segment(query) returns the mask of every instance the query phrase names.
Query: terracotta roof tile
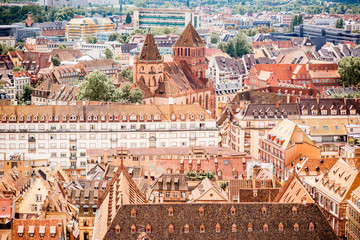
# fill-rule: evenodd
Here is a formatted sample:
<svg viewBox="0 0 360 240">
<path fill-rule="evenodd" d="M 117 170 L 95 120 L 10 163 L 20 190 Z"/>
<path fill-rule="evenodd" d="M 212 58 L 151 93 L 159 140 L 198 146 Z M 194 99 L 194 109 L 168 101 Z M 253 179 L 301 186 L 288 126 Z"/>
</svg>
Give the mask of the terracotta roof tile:
<svg viewBox="0 0 360 240">
<path fill-rule="evenodd" d="M 190 22 L 174 45 L 176 47 L 194 47 L 203 46 L 206 44 L 197 32 L 194 27 Z"/>
<path fill-rule="evenodd" d="M 147 34 L 144 42 L 138 59 L 141 61 L 158 61 L 162 60 L 161 56 L 159 52 L 153 36 L 152 34 Z"/>
</svg>

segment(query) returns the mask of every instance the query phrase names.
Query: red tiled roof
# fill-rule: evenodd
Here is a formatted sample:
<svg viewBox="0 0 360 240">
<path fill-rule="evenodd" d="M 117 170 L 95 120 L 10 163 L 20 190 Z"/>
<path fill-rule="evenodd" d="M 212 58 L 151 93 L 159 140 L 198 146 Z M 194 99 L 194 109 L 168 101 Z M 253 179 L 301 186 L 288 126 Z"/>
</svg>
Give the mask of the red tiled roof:
<svg viewBox="0 0 360 240">
<path fill-rule="evenodd" d="M 62 219 L 48 219 L 44 220 L 32 219 L 17 219 L 13 221 L 12 232 L 12 239 L 15 240 L 20 239 L 18 240 L 27 239 L 37 240 L 48 239 L 59 239 L 64 236 L 62 223 Z M 30 239 L 29 232 L 33 231 L 34 235 Z M 40 237 L 40 231 L 44 231 L 44 237 Z M 53 232 L 55 233 L 55 237 L 51 238 L 51 234 Z M 19 237 L 19 232 L 23 233 L 23 237 Z"/>
<path fill-rule="evenodd" d="M 191 23 L 189 23 L 179 38 L 174 45 L 174 46 L 179 47 L 194 47 L 203 46 L 206 44 L 197 32 L 194 27 Z"/>
</svg>

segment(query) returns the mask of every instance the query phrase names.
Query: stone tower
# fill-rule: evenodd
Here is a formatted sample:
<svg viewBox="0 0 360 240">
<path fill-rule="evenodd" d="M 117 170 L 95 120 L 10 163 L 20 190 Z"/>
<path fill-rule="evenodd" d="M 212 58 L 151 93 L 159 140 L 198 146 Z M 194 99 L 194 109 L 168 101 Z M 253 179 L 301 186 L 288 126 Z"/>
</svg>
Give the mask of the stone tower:
<svg viewBox="0 0 360 240">
<path fill-rule="evenodd" d="M 189 23 L 173 47 L 173 53 L 174 61 L 184 60 L 190 66 L 191 70 L 195 73 L 198 78 L 205 78 L 206 65 L 205 58 L 205 49 L 206 45 L 195 29 L 191 23 Z"/>
<path fill-rule="evenodd" d="M 159 82 L 163 82 L 163 60 L 159 52 L 156 44 L 152 34 L 147 34 L 141 50 L 139 56 L 134 59 L 134 83 L 139 86 L 145 84 L 150 90 L 154 94 L 156 89 L 158 88 Z"/>
</svg>

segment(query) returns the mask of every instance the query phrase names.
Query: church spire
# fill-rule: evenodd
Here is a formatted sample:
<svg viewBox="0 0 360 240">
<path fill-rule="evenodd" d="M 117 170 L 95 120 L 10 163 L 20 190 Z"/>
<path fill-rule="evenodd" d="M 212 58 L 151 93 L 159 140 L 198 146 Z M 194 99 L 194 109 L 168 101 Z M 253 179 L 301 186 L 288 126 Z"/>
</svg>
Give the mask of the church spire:
<svg viewBox="0 0 360 240">
<path fill-rule="evenodd" d="M 149 61 L 147 60 L 153 61 L 157 61 L 162 60 L 161 56 L 159 52 L 153 36 L 152 34 L 147 34 L 138 58 L 141 61 Z"/>
<path fill-rule="evenodd" d="M 186 27 L 181 35 L 174 45 L 174 46 L 179 47 L 195 47 L 204 46 L 205 44 L 205 43 L 193 26 L 190 22 Z"/>
</svg>

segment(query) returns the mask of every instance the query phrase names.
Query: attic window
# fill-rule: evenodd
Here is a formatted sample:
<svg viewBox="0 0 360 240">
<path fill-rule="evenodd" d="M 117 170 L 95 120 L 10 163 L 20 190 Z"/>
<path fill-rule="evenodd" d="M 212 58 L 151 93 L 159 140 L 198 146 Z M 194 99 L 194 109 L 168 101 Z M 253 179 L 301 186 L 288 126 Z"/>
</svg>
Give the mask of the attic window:
<svg viewBox="0 0 360 240">
<path fill-rule="evenodd" d="M 314 224 L 311 222 L 310 221 L 309 227 L 309 231 L 314 231 Z"/>
<path fill-rule="evenodd" d="M 136 216 L 136 211 L 137 210 L 133 209 L 131 211 L 131 218 L 135 218 Z"/>
<path fill-rule="evenodd" d="M 295 206 L 292 208 L 292 212 L 294 215 L 297 214 L 297 208 Z"/>
<path fill-rule="evenodd" d="M 173 209 L 171 206 L 168 210 L 168 214 L 169 216 L 173 216 Z"/>
<path fill-rule="evenodd" d="M 131 233 L 134 234 L 135 234 L 136 230 L 136 228 L 134 224 L 131 226 Z"/>
<path fill-rule="evenodd" d="M 220 224 L 218 222 L 216 225 L 216 233 L 220 233 Z"/>
<path fill-rule="evenodd" d="M 151 231 L 151 226 L 148 224 L 146 227 L 146 233 L 150 233 Z"/>
<path fill-rule="evenodd" d="M 200 216 L 204 216 L 204 209 L 205 208 L 201 207 L 199 209 L 199 214 Z"/>
<path fill-rule="evenodd" d="M 116 225 L 115 230 L 116 233 L 120 233 L 121 228 L 120 227 L 119 225 Z"/>
<path fill-rule="evenodd" d="M 236 210 L 234 206 L 232 206 L 230 210 L 231 211 L 231 215 L 233 215 L 234 216 L 236 212 Z"/>
<path fill-rule="evenodd" d="M 199 115 L 199 116 L 202 121 L 204 119 L 204 115 L 202 114 Z"/>
<path fill-rule="evenodd" d="M 183 114 L 181 114 L 181 120 L 185 120 L 185 115 Z"/>
<path fill-rule="evenodd" d="M 294 225 L 294 231 L 297 231 L 295 232 L 299 231 L 299 226 L 296 222 Z"/>
<path fill-rule="evenodd" d="M 176 120 L 176 115 L 173 113 L 171 117 L 171 120 Z"/>
<path fill-rule="evenodd" d="M 251 232 L 252 232 L 253 228 L 252 224 L 250 222 L 248 225 L 248 231 Z"/>
<path fill-rule="evenodd" d="M 284 228 L 283 224 L 281 222 L 279 225 L 279 232 L 283 232 Z"/>
<path fill-rule="evenodd" d="M 263 231 L 266 232 L 268 231 L 268 225 L 265 223 L 263 226 Z"/>
<path fill-rule="evenodd" d="M 262 213 L 264 216 L 267 212 L 267 208 L 264 206 L 262 209 Z"/>
<path fill-rule="evenodd" d="M 194 120 L 192 119 L 194 119 L 194 114 L 190 114 L 190 119 Z"/>
<path fill-rule="evenodd" d="M 187 223 L 184 227 L 184 233 L 189 233 L 189 226 Z"/>
<path fill-rule="evenodd" d="M 204 233 L 205 231 L 205 226 L 202 224 L 200 227 L 200 233 Z"/>
<path fill-rule="evenodd" d="M 171 223 L 169 227 L 169 232 L 172 233 L 174 232 L 174 227 Z"/>
<path fill-rule="evenodd" d="M 232 226 L 232 231 L 233 233 L 237 231 L 237 230 L 235 222 Z"/>
</svg>

